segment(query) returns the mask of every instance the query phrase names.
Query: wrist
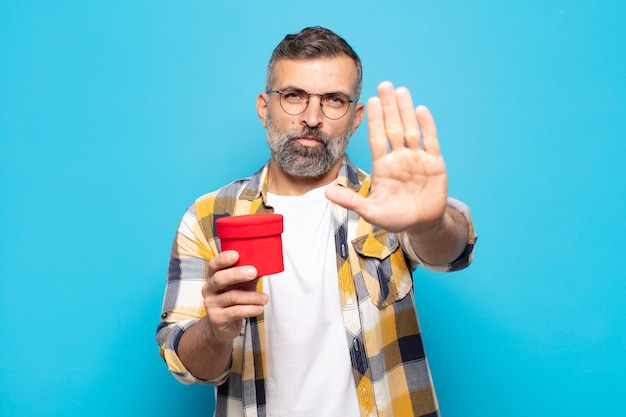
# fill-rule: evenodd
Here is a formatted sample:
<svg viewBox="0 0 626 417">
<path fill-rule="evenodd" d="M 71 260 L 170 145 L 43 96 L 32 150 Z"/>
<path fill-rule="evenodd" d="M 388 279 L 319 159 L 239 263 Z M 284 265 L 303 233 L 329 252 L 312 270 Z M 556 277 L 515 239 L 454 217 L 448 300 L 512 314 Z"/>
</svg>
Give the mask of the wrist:
<svg viewBox="0 0 626 417">
<path fill-rule="evenodd" d="M 420 223 L 406 230 L 407 234 L 413 242 L 427 242 L 438 238 L 442 233 L 451 224 L 452 220 L 447 210 L 446 210 L 440 218 L 432 221 Z"/>
</svg>

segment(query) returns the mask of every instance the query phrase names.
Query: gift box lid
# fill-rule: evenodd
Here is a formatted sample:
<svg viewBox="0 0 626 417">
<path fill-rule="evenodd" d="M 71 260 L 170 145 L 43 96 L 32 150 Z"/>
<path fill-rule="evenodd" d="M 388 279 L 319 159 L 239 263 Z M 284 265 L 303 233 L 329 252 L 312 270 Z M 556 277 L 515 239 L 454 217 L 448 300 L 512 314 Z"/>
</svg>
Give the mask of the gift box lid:
<svg viewBox="0 0 626 417">
<path fill-rule="evenodd" d="M 222 239 L 235 239 L 250 238 L 266 236 L 278 235 L 283 232 L 283 216 L 279 214 L 269 213 L 263 213 L 261 214 L 256 214 L 232 216 L 222 217 L 216 220 L 217 235 Z"/>
</svg>

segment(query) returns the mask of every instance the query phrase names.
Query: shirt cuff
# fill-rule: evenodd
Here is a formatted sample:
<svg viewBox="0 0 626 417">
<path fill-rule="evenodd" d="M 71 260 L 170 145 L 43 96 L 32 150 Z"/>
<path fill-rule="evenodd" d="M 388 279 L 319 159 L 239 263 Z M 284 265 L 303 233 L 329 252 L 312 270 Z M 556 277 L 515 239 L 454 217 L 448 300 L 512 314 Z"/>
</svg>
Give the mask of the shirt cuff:
<svg viewBox="0 0 626 417">
<path fill-rule="evenodd" d="M 207 380 L 196 377 L 184 366 L 178 355 L 177 349 L 180 339 L 185 331 L 192 325 L 201 319 L 190 319 L 171 324 L 160 331 L 158 336 L 164 337 L 164 343 L 160 344 L 160 354 L 165 361 L 169 370 L 178 381 L 184 384 L 202 384 L 215 386 L 224 383 L 230 373 L 230 364 L 223 373 L 213 379 Z"/>
<path fill-rule="evenodd" d="M 442 265 L 433 265 L 426 262 L 418 256 L 414 250 L 406 233 L 402 234 L 402 244 L 409 258 L 415 260 L 426 269 L 438 272 L 449 272 L 463 269 L 471 264 L 473 257 L 474 245 L 476 241 L 476 237 L 471 218 L 469 207 L 464 203 L 449 196 L 446 204 L 461 213 L 468 223 L 469 231 L 468 242 L 462 254 L 455 260 L 449 263 Z"/>
</svg>

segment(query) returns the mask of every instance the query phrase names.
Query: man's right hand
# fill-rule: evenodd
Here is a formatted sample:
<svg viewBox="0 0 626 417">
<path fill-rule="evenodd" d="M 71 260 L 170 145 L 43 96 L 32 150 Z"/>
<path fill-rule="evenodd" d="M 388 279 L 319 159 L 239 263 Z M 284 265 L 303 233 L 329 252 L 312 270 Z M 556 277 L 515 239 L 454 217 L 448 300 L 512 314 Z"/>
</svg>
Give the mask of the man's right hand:
<svg viewBox="0 0 626 417">
<path fill-rule="evenodd" d="M 209 274 L 205 284 L 202 289 L 202 293 L 207 314 L 207 324 L 214 339 L 223 342 L 230 341 L 240 334 L 243 323 L 243 319 L 261 314 L 269 299 L 268 295 L 257 291 L 258 278 L 256 269 L 252 266 L 245 266 L 233 267 L 239 256 L 236 251 L 229 250 L 219 254 L 209 261 Z"/>
<path fill-rule="evenodd" d="M 202 294 L 207 315 L 186 330 L 181 337 L 177 352 L 180 359 L 189 372 L 196 377 L 205 380 L 213 380 L 223 373 L 229 365 L 232 353 L 233 340 L 240 334 L 245 318 L 255 316 L 263 312 L 263 308 L 269 301 L 268 295 L 257 291 L 256 286 L 258 281 L 256 268 L 249 266 L 232 266 L 238 261 L 238 253 L 234 251 L 226 251 L 209 260 L 209 272 L 202 290 Z"/>
</svg>

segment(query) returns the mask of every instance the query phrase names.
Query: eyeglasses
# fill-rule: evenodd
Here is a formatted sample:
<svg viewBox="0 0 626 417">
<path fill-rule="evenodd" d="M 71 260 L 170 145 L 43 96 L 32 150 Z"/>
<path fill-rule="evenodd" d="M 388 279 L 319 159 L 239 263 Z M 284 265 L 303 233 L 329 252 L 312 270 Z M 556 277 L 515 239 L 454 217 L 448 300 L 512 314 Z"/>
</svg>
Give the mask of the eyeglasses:
<svg viewBox="0 0 626 417">
<path fill-rule="evenodd" d="M 342 118 L 348 111 L 351 102 L 355 104 L 356 100 L 351 100 L 346 94 L 339 92 L 334 92 L 322 94 L 310 93 L 300 89 L 290 88 L 280 90 L 269 90 L 265 93 L 276 93 L 280 95 L 280 103 L 281 107 L 287 114 L 295 116 L 301 114 L 307 109 L 311 95 L 320 97 L 320 102 L 321 110 L 325 117 L 332 120 L 336 120 Z"/>
</svg>

